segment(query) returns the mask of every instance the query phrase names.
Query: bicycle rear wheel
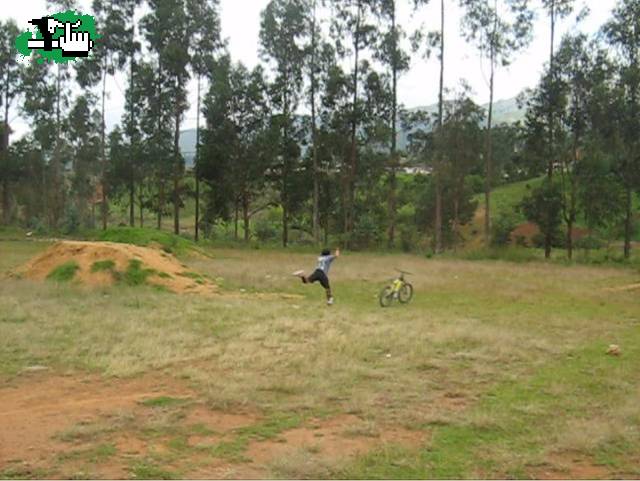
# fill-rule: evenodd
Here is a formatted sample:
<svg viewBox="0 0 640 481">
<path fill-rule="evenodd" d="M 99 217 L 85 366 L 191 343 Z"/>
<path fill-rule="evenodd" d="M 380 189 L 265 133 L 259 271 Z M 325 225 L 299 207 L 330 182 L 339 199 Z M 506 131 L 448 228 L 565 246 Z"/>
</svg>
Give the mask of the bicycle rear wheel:
<svg viewBox="0 0 640 481">
<path fill-rule="evenodd" d="M 379 302 L 381 307 L 389 307 L 391 304 L 393 300 L 394 293 L 393 292 L 393 288 L 390 286 L 385 286 L 387 287 L 383 288 L 379 295 Z"/>
<path fill-rule="evenodd" d="M 399 292 L 399 301 L 404 304 L 408 303 L 412 298 L 413 294 L 413 286 L 409 283 L 405 283 L 401 288 Z"/>
</svg>

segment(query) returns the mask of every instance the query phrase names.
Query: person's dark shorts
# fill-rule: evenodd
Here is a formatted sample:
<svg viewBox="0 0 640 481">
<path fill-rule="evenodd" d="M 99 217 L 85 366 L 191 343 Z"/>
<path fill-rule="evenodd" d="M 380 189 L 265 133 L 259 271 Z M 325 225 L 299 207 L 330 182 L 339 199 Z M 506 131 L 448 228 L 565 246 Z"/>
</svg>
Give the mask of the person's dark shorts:
<svg viewBox="0 0 640 481">
<path fill-rule="evenodd" d="M 311 283 L 318 282 L 326 289 L 330 288 L 329 280 L 326 274 L 321 269 L 317 269 L 307 278 L 307 282 Z"/>
</svg>

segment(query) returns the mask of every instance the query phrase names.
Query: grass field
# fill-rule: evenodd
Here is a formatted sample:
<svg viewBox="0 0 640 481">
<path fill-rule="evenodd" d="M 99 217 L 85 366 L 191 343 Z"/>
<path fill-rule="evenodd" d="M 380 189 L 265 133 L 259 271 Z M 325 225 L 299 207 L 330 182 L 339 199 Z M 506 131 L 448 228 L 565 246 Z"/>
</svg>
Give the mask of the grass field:
<svg viewBox="0 0 640 481">
<path fill-rule="evenodd" d="M 304 286 L 288 274 L 293 270 L 314 266 L 310 254 L 265 250 L 208 249 L 205 254 L 180 255 L 189 268 L 215 279 L 223 290 L 217 297 L 182 296 L 145 288 L 112 287 L 89 291 L 77 285 L 52 282 L 38 284 L 13 278 L 0 281 L 0 446 L 12 446 L 7 453 L 0 449 L 0 478 L 351 478 L 519 478 L 542 477 L 597 478 L 640 477 L 640 313 L 637 291 L 606 290 L 639 282 L 638 273 L 631 269 L 490 261 L 432 260 L 406 255 L 346 254 L 334 263 L 331 273 L 337 304 L 326 308 L 320 286 Z M 416 293 L 411 305 L 380 309 L 375 296 L 396 267 L 411 271 Z M 41 242 L 0 241 L 0 272 L 15 268 L 48 245 Z M 623 353 L 618 357 L 605 355 L 609 344 L 619 344 Z"/>
</svg>

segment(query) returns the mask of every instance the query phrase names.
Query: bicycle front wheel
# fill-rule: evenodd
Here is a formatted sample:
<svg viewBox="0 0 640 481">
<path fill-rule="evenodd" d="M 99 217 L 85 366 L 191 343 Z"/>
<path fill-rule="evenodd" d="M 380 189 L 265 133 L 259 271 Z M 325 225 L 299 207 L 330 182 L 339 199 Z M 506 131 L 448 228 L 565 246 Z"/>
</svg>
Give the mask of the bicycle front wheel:
<svg viewBox="0 0 640 481">
<path fill-rule="evenodd" d="M 412 298 L 413 294 L 413 286 L 409 283 L 405 283 L 401 288 L 399 292 L 399 301 L 404 304 L 408 303 Z"/>
<path fill-rule="evenodd" d="M 380 306 L 383 307 L 389 307 L 391 304 L 393 300 L 394 292 L 393 294 L 393 289 L 391 286 L 387 286 L 380 292 L 379 297 Z"/>
</svg>

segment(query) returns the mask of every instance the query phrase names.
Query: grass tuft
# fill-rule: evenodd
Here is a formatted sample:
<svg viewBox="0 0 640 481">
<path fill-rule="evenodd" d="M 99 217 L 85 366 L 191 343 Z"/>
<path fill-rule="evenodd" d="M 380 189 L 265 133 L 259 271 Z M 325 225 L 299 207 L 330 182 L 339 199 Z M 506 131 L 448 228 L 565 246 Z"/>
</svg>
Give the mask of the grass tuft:
<svg viewBox="0 0 640 481">
<path fill-rule="evenodd" d="M 62 283 L 71 281 L 75 276 L 80 267 L 77 262 L 73 261 L 68 262 L 60 265 L 54 269 L 47 275 L 47 279 L 53 281 Z"/>
<path fill-rule="evenodd" d="M 164 480 L 179 479 L 180 477 L 177 473 L 164 469 L 149 461 L 143 461 L 135 464 L 131 467 L 132 474 L 135 479 L 142 479 L 146 480 L 153 479 Z"/>
<path fill-rule="evenodd" d="M 142 267 L 143 265 L 141 261 L 136 259 L 132 259 L 129 263 L 127 270 L 121 275 L 120 280 L 125 284 L 129 286 L 138 286 L 146 284 L 148 277 L 156 273 L 156 271 L 152 269 L 146 269 Z"/>
<path fill-rule="evenodd" d="M 109 259 L 110 260 L 106 260 L 94 262 L 91 268 L 91 272 L 94 273 L 107 271 L 112 272 L 115 270 L 115 263 L 114 261 Z"/>
<path fill-rule="evenodd" d="M 144 406 L 151 407 L 163 408 L 176 406 L 181 405 L 189 401 L 187 399 L 179 398 L 175 398 L 167 396 L 161 396 L 159 397 L 147 399 L 141 402 Z"/>
</svg>

